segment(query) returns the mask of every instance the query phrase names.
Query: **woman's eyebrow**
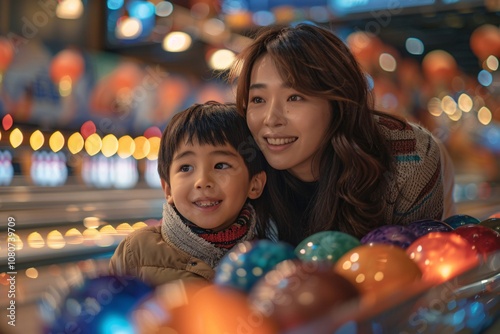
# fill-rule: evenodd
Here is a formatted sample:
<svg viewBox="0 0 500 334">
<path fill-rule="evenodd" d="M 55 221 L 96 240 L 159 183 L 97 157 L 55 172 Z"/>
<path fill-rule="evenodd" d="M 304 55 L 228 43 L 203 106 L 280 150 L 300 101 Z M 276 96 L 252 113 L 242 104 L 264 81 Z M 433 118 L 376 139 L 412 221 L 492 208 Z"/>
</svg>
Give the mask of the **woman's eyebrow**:
<svg viewBox="0 0 500 334">
<path fill-rule="evenodd" d="M 266 85 L 262 83 L 254 83 L 249 86 L 249 90 L 256 89 L 261 89 L 266 87 Z"/>
</svg>

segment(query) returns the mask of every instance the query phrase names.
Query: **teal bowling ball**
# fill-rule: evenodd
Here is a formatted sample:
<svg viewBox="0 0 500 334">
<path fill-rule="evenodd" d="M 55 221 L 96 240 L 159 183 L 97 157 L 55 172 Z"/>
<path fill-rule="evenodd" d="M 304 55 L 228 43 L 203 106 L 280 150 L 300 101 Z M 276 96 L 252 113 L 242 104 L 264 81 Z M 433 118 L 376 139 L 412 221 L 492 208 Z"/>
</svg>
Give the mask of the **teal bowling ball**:
<svg viewBox="0 0 500 334">
<path fill-rule="evenodd" d="M 455 229 L 461 226 L 472 224 L 476 224 L 480 223 L 480 220 L 474 217 L 467 215 L 462 214 L 459 214 L 448 217 L 443 221 L 450 226 L 454 229 Z"/>
<path fill-rule="evenodd" d="M 327 261 L 334 264 L 343 254 L 355 247 L 361 245 L 360 241 L 356 238 L 346 233 L 338 231 L 323 231 L 314 234 L 301 241 L 295 249 L 295 253 L 300 260 L 305 261 Z"/>
</svg>

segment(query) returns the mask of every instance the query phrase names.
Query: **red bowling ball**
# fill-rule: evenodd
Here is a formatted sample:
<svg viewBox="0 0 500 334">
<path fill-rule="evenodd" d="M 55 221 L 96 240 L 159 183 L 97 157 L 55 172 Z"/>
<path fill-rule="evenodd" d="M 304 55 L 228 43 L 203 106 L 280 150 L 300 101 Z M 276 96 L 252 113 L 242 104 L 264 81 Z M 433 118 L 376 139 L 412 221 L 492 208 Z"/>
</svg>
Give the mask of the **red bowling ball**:
<svg viewBox="0 0 500 334">
<path fill-rule="evenodd" d="M 494 230 L 488 227 L 474 224 L 470 224 L 459 227 L 452 232 L 455 233 L 466 239 L 481 256 L 486 259 L 490 253 L 500 250 L 500 234 Z"/>
</svg>

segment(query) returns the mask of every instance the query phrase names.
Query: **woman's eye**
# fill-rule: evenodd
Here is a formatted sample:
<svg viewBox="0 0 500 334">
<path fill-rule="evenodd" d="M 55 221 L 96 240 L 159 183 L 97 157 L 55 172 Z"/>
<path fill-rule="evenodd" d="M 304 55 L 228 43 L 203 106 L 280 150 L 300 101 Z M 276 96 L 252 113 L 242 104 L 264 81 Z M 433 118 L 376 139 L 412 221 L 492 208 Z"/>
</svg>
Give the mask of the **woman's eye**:
<svg viewBox="0 0 500 334">
<path fill-rule="evenodd" d="M 301 96 L 297 95 L 293 95 L 289 97 L 289 100 L 292 101 L 299 101 L 303 99 Z"/>
<path fill-rule="evenodd" d="M 182 172 L 188 172 L 192 170 L 192 166 L 187 165 L 183 165 L 178 169 Z"/>
<path fill-rule="evenodd" d="M 258 97 L 254 97 L 250 99 L 250 102 L 255 103 L 253 104 L 263 103 L 264 100 L 262 98 Z"/>
<path fill-rule="evenodd" d="M 218 163 L 215 165 L 215 169 L 226 169 L 231 167 L 232 166 L 226 163 Z"/>
</svg>

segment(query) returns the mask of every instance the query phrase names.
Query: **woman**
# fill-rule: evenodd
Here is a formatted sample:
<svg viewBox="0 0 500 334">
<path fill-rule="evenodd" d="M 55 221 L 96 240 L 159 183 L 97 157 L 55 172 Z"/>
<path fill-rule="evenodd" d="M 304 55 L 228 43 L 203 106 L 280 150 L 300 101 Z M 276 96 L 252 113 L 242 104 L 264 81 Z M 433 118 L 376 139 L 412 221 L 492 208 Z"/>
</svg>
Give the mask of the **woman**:
<svg viewBox="0 0 500 334">
<path fill-rule="evenodd" d="M 344 43 L 330 31 L 316 26 L 302 24 L 294 27 L 268 27 L 261 31 L 252 43 L 239 54 L 238 59 L 229 76 L 231 82 L 237 82 L 236 102 L 238 108 L 245 116 L 251 132 L 269 164 L 267 195 L 269 217 L 260 217 L 260 222 L 269 222 L 269 218 L 275 224 L 263 223 L 260 233 L 296 245 L 307 236 L 323 230 L 339 230 L 360 238 L 375 227 L 387 224 L 406 224 L 421 219 L 441 219 L 443 215 L 443 177 L 441 167 L 441 154 L 439 146 L 428 131 L 418 126 L 374 110 L 365 75 Z"/>
</svg>

